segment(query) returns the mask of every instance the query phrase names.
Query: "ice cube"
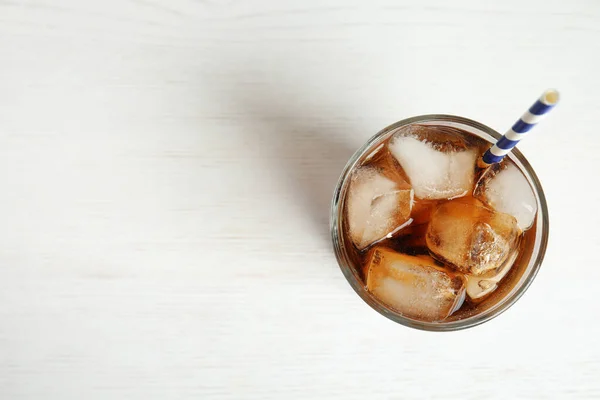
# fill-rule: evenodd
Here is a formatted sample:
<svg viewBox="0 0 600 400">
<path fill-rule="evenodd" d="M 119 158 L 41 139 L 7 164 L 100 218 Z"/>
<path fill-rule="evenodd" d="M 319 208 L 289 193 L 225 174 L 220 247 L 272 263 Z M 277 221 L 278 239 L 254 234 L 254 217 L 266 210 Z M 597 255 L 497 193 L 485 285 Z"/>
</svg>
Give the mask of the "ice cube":
<svg viewBox="0 0 600 400">
<path fill-rule="evenodd" d="M 464 273 L 478 276 L 499 269 L 509 257 L 516 250 L 520 234 L 515 218 L 507 214 L 497 212 L 459 199 L 442 204 L 433 212 L 426 235 L 426 240 L 429 250 L 438 258 Z"/>
<path fill-rule="evenodd" d="M 409 221 L 413 199 L 413 192 L 409 184 L 392 171 L 385 171 L 375 167 L 371 166 L 358 168 L 352 175 L 348 195 L 348 210 L 347 214 L 350 236 L 357 247 L 362 250 L 377 241 L 389 235 Z"/>
<path fill-rule="evenodd" d="M 367 289 L 388 306 L 407 317 L 427 321 L 439 321 L 445 319 L 461 306 L 465 297 L 465 278 L 459 274 L 455 274 L 437 266 L 431 257 L 423 256 L 418 257 L 405 255 L 382 247 L 376 247 L 370 251 L 367 280 Z"/>
<path fill-rule="evenodd" d="M 533 191 L 526 178 L 518 169 L 514 164 L 507 164 L 503 166 L 493 167 L 482 176 L 474 193 L 475 198 L 476 197 L 497 211 L 512 215 L 517 219 L 518 226 L 523 230 L 528 229 L 533 223 L 537 210 L 537 202 Z"/>
<path fill-rule="evenodd" d="M 403 168 L 409 179 L 416 197 L 424 199 L 447 199 L 463 196 L 472 190 L 474 178 L 475 163 L 477 156 L 477 150 L 469 147 L 461 138 L 448 132 L 442 132 L 431 127 L 417 126 L 406 127 L 394 135 L 389 142 L 389 150 Z"/>
<path fill-rule="evenodd" d="M 506 275 L 510 270 L 519 252 L 514 251 L 507 261 L 498 269 L 482 276 L 464 275 L 467 281 L 466 286 L 466 292 L 470 299 L 475 300 L 481 299 L 491 293 L 497 288 L 498 284 Z"/>
</svg>

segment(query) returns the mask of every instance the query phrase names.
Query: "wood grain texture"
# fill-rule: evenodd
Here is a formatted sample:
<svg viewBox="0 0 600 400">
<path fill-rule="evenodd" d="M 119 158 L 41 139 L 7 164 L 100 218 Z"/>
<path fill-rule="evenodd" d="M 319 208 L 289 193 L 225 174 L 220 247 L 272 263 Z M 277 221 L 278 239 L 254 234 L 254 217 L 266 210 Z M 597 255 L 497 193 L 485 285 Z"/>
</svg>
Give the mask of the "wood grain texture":
<svg viewBox="0 0 600 400">
<path fill-rule="evenodd" d="M 0 399 L 237 399 L 600 398 L 600 307 L 595 286 L 599 279 L 598 190 L 588 189 L 581 198 L 569 193 L 569 187 L 590 187 L 597 178 L 600 141 L 597 128 L 600 57 L 600 3 L 593 1 L 354 1 L 116 0 L 96 1 L 0 0 Z M 519 146 L 534 166 L 545 188 L 551 212 L 551 239 L 544 266 L 528 293 L 503 316 L 472 330 L 437 335 L 404 328 L 378 315 L 356 296 L 339 271 L 331 250 L 328 229 L 329 200 L 339 173 L 354 150 L 383 126 L 412 115 L 441 112 L 474 118 L 500 130 L 507 128 L 543 89 L 552 85 L 562 90 L 563 102 L 541 127 Z"/>
</svg>

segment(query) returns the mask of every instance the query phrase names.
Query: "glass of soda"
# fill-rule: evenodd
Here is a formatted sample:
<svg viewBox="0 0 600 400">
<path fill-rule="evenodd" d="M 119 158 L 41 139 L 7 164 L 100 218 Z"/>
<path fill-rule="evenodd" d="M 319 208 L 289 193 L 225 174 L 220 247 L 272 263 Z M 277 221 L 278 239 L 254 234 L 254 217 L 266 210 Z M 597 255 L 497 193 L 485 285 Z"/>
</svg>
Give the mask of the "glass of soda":
<svg viewBox="0 0 600 400">
<path fill-rule="evenodd" d="M 548 236 L 548 211 L 542 187 L 531 166 L 516 148 L 499 163 L 483 167 L 479 162 L 484 152 L 502 136 L 483 124 L 461 117 L 446 115 L 424 115 L 403 120 L 381 130 L 353 155 L 343 171 L 335 190 L 331 210 L 331 230 L 335 254 L 343 274 L 359 296 L 374 309 L 391 320 L 410 327 L 433 331 L 450 331 L 476 326 L 497 316 L 517 301 L 534 279 L 544 257 Z"/>
</svg>

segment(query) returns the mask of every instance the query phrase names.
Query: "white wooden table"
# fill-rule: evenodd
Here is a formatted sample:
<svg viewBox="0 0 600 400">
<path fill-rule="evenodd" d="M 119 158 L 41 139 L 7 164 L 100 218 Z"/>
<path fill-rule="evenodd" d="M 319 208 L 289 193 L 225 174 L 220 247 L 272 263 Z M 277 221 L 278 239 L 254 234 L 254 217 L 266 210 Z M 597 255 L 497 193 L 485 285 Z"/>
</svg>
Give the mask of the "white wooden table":
<svg viewBox="0 0 600 400">
<path fill-rule="evenodd" d="M 600 293 L 598 190 L 592 189 L 599 173 L 600 3 L 596 1 L 386 1 L 86 0 L 0 0 L 0 399 L 388 399 L 455 398 L 465 399 L 600 398 Z M 370 309 L 347 285 L 332 254 L 328 229 L 329 200 L 338 175 L 352 152 L 381 127 L 405 117 L 429 113 L 461 114 L 504 131 L 547 86 L 561 89 L 563 103 L 520 147 L 543 181 L 551 213 L 551 242 L 540 274 L 525 296 L 501 317 L 474 329 L 438 335 L 398 326 Z"/>
</svg>

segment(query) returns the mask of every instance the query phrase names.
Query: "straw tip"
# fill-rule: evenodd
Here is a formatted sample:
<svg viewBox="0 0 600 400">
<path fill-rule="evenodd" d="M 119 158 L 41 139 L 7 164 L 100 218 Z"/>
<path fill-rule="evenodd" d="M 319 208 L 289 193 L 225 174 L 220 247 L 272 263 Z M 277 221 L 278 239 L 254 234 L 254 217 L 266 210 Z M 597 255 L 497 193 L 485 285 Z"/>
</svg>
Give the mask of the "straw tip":
<svg viewBox="0 0 600 400">
<path fill-rule="evenodd" d="M 477 167 L 483 169 L 488 167 L 492 164 L 490 164 L 485 161 L 484 162 L 484 157 L 479 157 L 479 159 L 477 161 Z"/>
<path fill-rule="evenodd" d="M 543 103 L 550 106 L 554 106 L 555 105 L 559 102 L 560 96 L 559 92 L 555 89 L 547 89 L 542 95 L 540 99 Z"/>
</svg>

